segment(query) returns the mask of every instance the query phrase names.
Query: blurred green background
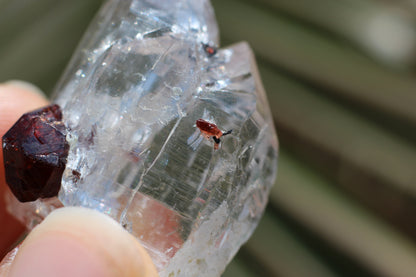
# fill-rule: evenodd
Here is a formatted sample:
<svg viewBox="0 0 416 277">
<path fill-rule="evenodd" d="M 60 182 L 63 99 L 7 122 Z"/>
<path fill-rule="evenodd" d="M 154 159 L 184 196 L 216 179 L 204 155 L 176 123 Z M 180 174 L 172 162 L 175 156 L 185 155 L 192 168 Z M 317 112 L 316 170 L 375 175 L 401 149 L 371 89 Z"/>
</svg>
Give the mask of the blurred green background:
<svg viewBox="0 0 416 277">
<path fill-rule="evenodd" d="M 225 276 L 416 276 L 416 97 L 415 93 L 416 37 L 416 2 L 409 0 L 313 0 L 214 0 L 213 4 L 218 18 L 223 46 L 242 40 L 248 41 L 256 52 L 259 67 L 269 99 L 281 144 L 278 179 L 273 189 L 269 206 L 259 227 L 252 238 L 241 250 L 223 275 Z M 50 93 L 89 22 L 102 2 L 98 0 L 0 0 L 0 80 L 21 79 L 33 82 L 46 92 Z"/>
</svg>

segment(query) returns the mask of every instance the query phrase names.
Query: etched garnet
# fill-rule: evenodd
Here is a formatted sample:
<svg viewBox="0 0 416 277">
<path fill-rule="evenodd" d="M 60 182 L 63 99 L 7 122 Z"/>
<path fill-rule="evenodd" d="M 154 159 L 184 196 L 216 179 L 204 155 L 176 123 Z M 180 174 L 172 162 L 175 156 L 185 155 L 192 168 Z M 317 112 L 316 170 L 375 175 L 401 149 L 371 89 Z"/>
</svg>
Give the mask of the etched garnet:
<svg viewBox="0 0 416 277">
<path fill-rule="evenodd" d="M 69 147 L 66 140 L 65 127 L 62 121 L 62 114 L 59 105 L 51 105 L 23 115 L 3 137 L 3 156 L 4 160 L 6 181 L 11 190 L 18 200 L 22 202 L 34 201 L 39 198 L 46 198 L 56 196 L 60 189 L 62 175 L 65 168 Z"/>
</svg>

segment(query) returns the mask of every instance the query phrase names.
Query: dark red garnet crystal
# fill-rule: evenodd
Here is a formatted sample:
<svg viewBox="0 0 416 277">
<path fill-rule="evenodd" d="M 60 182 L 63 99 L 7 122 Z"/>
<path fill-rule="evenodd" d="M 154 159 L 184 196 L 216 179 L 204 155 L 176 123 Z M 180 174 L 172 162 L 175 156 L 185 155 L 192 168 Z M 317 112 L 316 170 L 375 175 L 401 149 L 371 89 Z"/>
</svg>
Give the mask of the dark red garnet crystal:
<svg viewBox="0 0 416 277">
<path fill-rule="evenodd" d="M 24 114 L 3 137 L 3 153 L 5 168 L 6 181 L 13 193 L 19 201 L 24 202 L 33 201 L 39 198 L 46 198 L 56 196 L 60 190 L 62 174 L 65 168 L 69 147 L 66 138 L 66 132 L 65 127 L 62 121 L 62 114 L 59 105 L 51 105 L 32 112 Z"/>
</svg>

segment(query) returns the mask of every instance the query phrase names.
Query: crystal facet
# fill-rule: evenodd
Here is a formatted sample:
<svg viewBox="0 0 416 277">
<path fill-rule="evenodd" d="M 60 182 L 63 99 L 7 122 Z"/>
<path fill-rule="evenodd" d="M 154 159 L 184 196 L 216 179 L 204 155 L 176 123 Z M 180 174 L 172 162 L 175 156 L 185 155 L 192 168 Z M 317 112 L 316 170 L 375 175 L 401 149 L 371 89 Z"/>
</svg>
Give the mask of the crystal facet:
<svg viewBox="0 0 416 277">
<path fill-rule="evenodd" d="M 3 156 L 5 167 L 6 181 L 14 195 L 22 202 L 33 201 L 39 198 L 45 198 L 57 196 L 61 186 L 61 180 L 65 167 L 69 147 L 65 137 L 65 128 L 62 122 L 62 115 L 58 105 L 53 105 L 23 115 L 7 133 L 3 137 Z"/>
<path fill-rule="evenodd" d="M 218 32 L 213 11 L 208 0 L 109 0 L 103 7 L 84 38 L 57 88 L 55 102 L 61 106 L 68 131 L 67 138 L 70 148 L 58 198 L 64 206 L 72 205 L 88 207 L 104 212 L 118 221 L 146 247 L 162 276 L 219 276 L 238 249 L 249 237 L 258 223 L 267 202 L 268 193 L 274 181 L 277 164 L 277 140 L 266 98 L 251 50 L 245 42 L 223 49 L 218 49 Z M 39 201 L 15 208 L 39 216 L 35 211 L 49 211 L 54 204 L 49 200 Z"/>
</svg>

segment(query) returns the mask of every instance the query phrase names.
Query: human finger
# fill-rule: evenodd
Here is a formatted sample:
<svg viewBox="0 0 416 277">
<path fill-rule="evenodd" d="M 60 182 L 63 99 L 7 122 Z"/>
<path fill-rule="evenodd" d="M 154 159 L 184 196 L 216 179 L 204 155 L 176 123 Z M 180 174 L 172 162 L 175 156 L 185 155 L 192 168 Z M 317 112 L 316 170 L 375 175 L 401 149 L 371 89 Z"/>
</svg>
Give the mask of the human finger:
<svg viewBox="0 0 416 277">
<path fill-rule="evenodd" d="M 0 139 L 17 120 L 22 114 L 48 104 L 48 101 L 39 89 L 32 85 L 21 81 L 11 81 L 6 83 L 0 84 Z M 0 226 L 2 226 L 0 241 L 0 260 L 6 254 L 10 247 L 21 235 L 24 230 L 24 226 L 20 223 L 11 215 L 6 210 L 6 206 L 4 198 L 4 194 L 8 188 L 5 181 L 4 174 L 4 167 L 3 162 L 2 147 L 0 147 Z"/>
<path fill-rule="evenodd" d="M 72 277 L 94 276 L 107 277 L 119 276 L 124 277 L 149 277 L 158 276 L 157 272 L 150 257 L 138 241 L 115 221 L 108 216 L 90 209 L 78 207 L 65 207 L 54 211 L 39 225 L 30 233 L 19 248 L 15 257 L 11 257 L 0 269 L 0 273 L 8 277 L 32 276 L 47 277 L 51 276 Z"/>
</svg>

